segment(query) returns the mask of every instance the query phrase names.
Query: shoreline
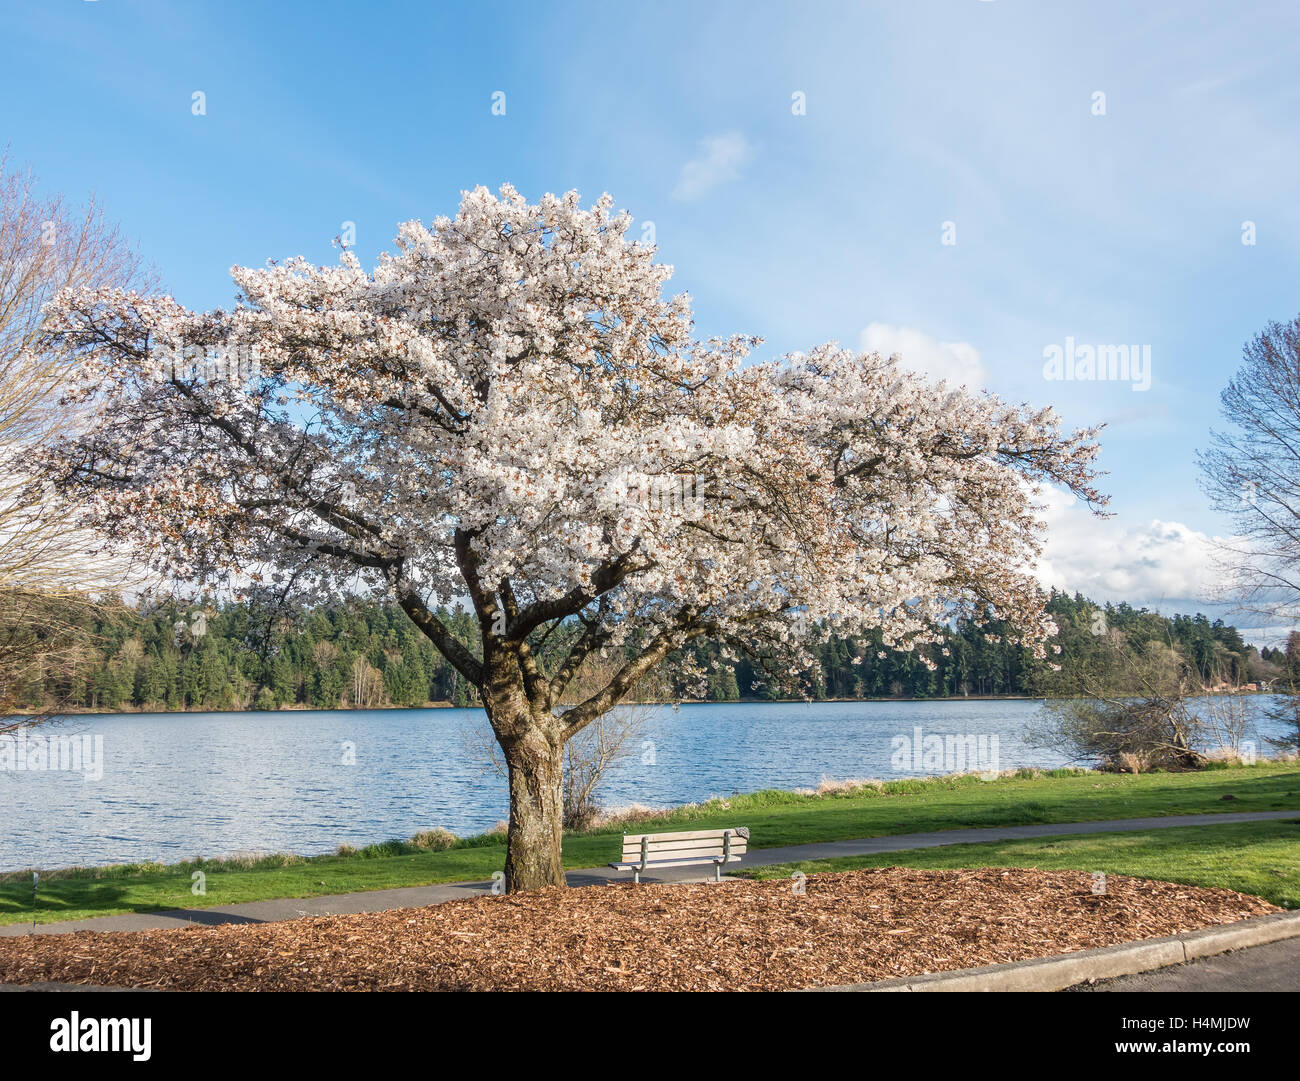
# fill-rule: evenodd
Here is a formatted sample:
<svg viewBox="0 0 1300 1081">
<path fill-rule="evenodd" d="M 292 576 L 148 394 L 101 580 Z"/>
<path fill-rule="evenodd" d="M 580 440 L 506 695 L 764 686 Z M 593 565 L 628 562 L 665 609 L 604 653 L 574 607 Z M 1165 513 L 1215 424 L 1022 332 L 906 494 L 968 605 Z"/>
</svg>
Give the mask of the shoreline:
<svg viewBox="0 0 1300 1081">
<path fill-rule="evenodd" d="M 448 702 L 430 702 L 420 706 L 383 705 L 363 708 L 353 707 L 317 707 L 300 704 L 280 707 L 274 710 L 260 710 L 252 707 L 220 709 L 188 708 L 172 710 L 130 706 L 111 709 L 72 708 L 50 714 L 53 719 L 86 716 L 220 714 L 232 714 L 413 712 L 448 709 L 483 710 L 482 704 L 456 706 Z M 858 704 L 886 703 L 899 704 L 967 702 L 1006 702 L 1064 700 L 1071 696 L 993 695 L 963 695 L 920 698 L 899 696 L 856 698 L 788 699 L 743 698 L 721 701 L 624 701 L 617 707 L 638 706 L 671 708 L 705 706 Z M 1266 691 L 1206 690 L 1199 697 L 1212 697 L 1230 694 L 1236 696 L 1275 696 L 1276 692 Z M 31 714 L 11 714 L 3 716 L 0 720 L 15 720 Z"/>
</svg>

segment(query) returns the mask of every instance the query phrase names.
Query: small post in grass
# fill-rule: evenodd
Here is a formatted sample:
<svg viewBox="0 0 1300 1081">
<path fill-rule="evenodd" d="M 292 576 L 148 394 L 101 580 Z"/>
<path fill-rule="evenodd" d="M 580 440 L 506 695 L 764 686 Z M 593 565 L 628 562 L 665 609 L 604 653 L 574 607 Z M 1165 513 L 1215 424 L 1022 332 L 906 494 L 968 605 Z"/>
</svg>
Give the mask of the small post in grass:
<svg viewBox="0 0 1300 1081">
<path fill-rule="evenodd" d="M 39 872 L 33 870 L 33 912 L 32 933 L 35 934 L 36 922 L 37 891 L 39 879 Z"/>
</svg>

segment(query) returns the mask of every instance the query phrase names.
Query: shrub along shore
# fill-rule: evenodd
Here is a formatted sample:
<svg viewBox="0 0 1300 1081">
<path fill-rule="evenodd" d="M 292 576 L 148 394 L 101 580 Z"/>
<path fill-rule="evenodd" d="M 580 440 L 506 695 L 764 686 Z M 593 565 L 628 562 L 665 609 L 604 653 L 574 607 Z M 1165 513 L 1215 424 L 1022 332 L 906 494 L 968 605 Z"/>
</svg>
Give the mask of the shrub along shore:
<svg viewBox="0 0 1300 1081">
<path fill-rule="evenodd" d="M 1240 811 L 1300 810 L 1300 763 L 1293 760 L 1241 765 L 1217 764 L 1195 773 L 1116 774 L 1074 769 L 1013 771 L 987 781 L 971 774 L 890 782 L 832 782 L 815 791 L 762 791 L 664 810 L 639 809 L 607 817 L 596 827 L 564 837 L 564 863 L 570 868 L 601 866 L 617 856 L 621 832 L 749 826 L 752 849 L 924 831 Z M 135 911 L 198 907 L 489 878 L 504 863 L 505 839 L 501 832 L 458 838 L 444 830 L 430 829 L 404 840 L 397 839 L 323 855 L 264 854 L 89 868 L 43 869 L 34 908 L 31 869 L 0 874 L 0 923 L 47 922 Z M 1129 853 L 1122 873 L 1228 886 L 1234 862 L 1239 869 L 1249 863 L 1252 837 L 1264 845 L 1255 892 L 1281 903 L 1300 898 L 1300 830 L 1286 821 L 1235 826 L 1229 846 L 1193 879 L 1176 876 L 1211 839 L 1195 830 L 1225 830 L 1224 825 L 1170 830 L 1178 838 L 1130 833 L 1088 839 L 1092 846 L 1077 848 L 1079 870 L 1104 870 L 1106 851 Z M 966 858 L 985 861 L 989 849 L 1002 859 L 1043 859 L 1041 841 L 1027 847 L 970 845 Z M 860 860 L 858 866 L 906 864 L 909 853 Z M 956 847 L 916 854 L 918 860 L 962 859 Z M 1150 871 L 1132 839 L 1151 838 Z M 191 892 L 195 870 L 203 872 L 206 895 Z"/>
</svg>

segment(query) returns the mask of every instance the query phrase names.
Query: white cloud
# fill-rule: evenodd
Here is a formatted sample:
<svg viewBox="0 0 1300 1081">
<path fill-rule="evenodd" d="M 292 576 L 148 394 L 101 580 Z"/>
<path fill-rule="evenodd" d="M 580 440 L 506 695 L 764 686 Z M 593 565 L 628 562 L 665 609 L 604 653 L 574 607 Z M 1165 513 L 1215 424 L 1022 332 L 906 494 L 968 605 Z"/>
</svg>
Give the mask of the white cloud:
<svg viewBox="0 0 1300 1081">
<path fill-rule="evenodd" d="M 1291 631 L 1298 628 L 1291 624 L 1284 623 L 1261 627 L 1248 627 L 1236 626 L 1245 643 L 1256 645 L 1260 650 L 1266 647 L 1279 648 L 1284 648 Z M 1232 622 L 1231 617 L 1225 617 L 1226 622 Z"/>
<path fill-rule="evenodd" d="M 697 199 L 724 183 L 739 179 L 741 170 L 753 158 L 753 148 L 740 132 L 732 132 L 702 139 L 700 145 L 700 154 L 684 164 L 673 194 L 674 199 L 689 201 Z"/>
<path fill-rule="evenodd" d="M 1222 578 L 1215 568 L 1214 539 L 1183 524 L 1153 519 L 1143 524 L 1126 524 L 1118 518 L 1098 519 L 1079 500 L 1057 489 L 1046 489 L 1040 498 L 1044 505 L 1043 517 L 1050 531 L 1036 572 L 1043 585 L 1080 593 L 1095 601 L 1126 601 L 1133 605 L 1183 611 L 1212 604 Z"/>
<path fill-rule="evenodd" d="M 1096 519 L 1078 499 L 1058 489 L 1045 490 L 1038 500 L 1045 506 L 1042 516 L 1049 529 L 1047 544 L 1035 572 L 1042 585 L 1080 594 L 1099 603 L 1125 601 L 1137 608 L 1146 607 L 1165 615 L 1202 613 L 1236 626 L 1245 641 L 1258 647 L 1283 645 L 1295 622 L 1282 613 L 1266 615 L 1241 609 L 1224 589 L 1224 578 L 1217 566 L 1217 544 L 1226 538 L 1213 537 L 1181 523 L 1153 519 L 1144 524 L 1126 524 L 1117 519 Z M 1263 625 L 1243 626 L 1244 621 L 1263 618 Z"/>
<path fill-rule="evenodd" d="M 860 348 L 867 352 L 877 352 L 884 356 L 898 355 L 902 367 L 937 380 L 942 379 L 953 385 L 965 385 L 974 389 L 983 387 L 987 377 L 977 349 L 968 342 L 941 342 L 916 329 L 873 322 L 860 333 Z"/>
</svg>

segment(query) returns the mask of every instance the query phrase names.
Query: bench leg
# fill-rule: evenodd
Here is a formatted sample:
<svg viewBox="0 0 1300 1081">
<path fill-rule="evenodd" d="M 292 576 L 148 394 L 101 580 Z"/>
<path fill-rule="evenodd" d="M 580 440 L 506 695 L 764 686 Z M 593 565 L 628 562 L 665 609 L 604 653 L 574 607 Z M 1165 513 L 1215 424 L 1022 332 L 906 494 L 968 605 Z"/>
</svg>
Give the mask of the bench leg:
<svg viewBox="0 0 1300 1081">
<path fill-rule="evenodd" d="M 720 883 L 721 879 L 721 864 L 715 864 L 715 881 Z"/>
<path fill-rule="evenodd" d="M 634 870 L 634 884 L 639 884 L 639 874 L 640 874 L 639 870 Z"/>
</svg>

